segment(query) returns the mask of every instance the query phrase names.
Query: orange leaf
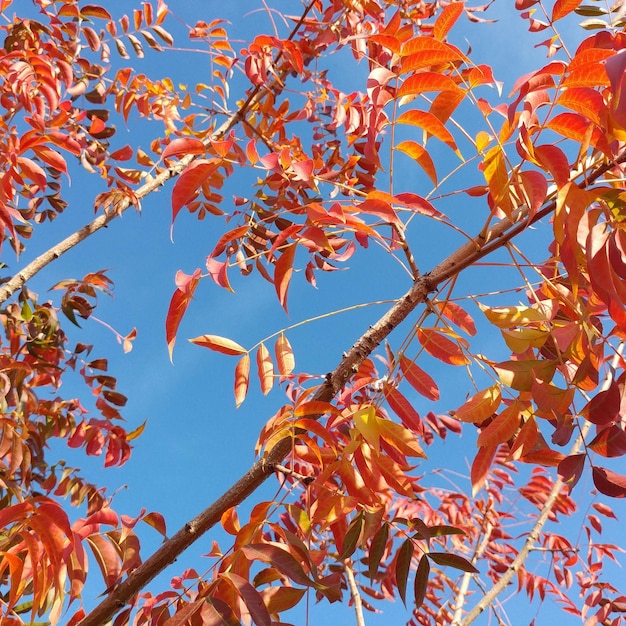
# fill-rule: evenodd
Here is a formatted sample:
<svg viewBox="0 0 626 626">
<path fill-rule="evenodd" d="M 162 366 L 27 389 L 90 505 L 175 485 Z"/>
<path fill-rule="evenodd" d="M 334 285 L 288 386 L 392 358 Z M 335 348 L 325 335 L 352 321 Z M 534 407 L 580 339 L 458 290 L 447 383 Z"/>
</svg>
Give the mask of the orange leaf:
<svg viewBox="0 0 626 626">
<path fill-rule="evenodd" d="M 499 385 L 494 385 L 486 389 L 477 393 L 468 400 L 454 413 L 454 417 L 463 422 L 480 423 L 493 415 L 499 406 L 501 401 L 501 395 Z"/>
<path fill-rule="evenodd" d="M 409 76 L 401 85 L 396 94 L 397 98 L 410 95 L 417 95 L 428 92 L 455 91 L 461 90 L 456 83 L 447 75 L 434 72 L 421 72 Z"/>
<path fill-rule="evenodd" d="M 401 72 L 405 73 L 432 66 L 450 62 L 467 61 L 467 58 L 455 47 L 437 40 L 431 37 L 419 36 L 404 43 L 402 50 L 402 67 Z"/>
<path fill-rule="evenodd" d="M 495 205 L 503 211 L 509 217 L 513 209 L 510 193 L 506 157 L 501 146 L 497 145 L 488 151 L 485 156 L 483 166 L 483 173 Z"/>
<path fill-rule="evenodd" d="M 464 365 L 469 363 L 470 361 L 463 351 L 461 346 L 467 346 L 467 342 L 459 338 L 453 341 L 440 332 L 432 329 L 418 329 L 417 336 L 421 344 L 427 352 L 436 358 L 446 363 L 453 365 Z"/>
<path fill-rule="evenodd" d="M 407 381 L 417 392 L 431 400 L 436 401 L 440 398 L 439 390 L 434 380 L 414 362 L 404 356 L 400 356 L 400 367 Z"/>
<path fill-rule="evenodd" d="M 263 343 L 261 343 L 257 351 L 257 367 L 262 393 L 266 396 L 273 387 L 274 379 L 274 366 L 270 355 L 267 349 Z"/>
<path fill-rule="evenodd" d="M 275 354 L 279 373 L 281 377 L 289 376 L 295 367 L 295 358 L 290 344 L 284 333 L 281 333 L 276 342 L 275 347 Z"/>
<path fill-rule="evenodd" d="M 234 387 L 235 403 L 237 408 L 242 404 L 247 394 L 249 383 L 250 361 L 249 353 L 245 353 L 238 362 L 235 371 L 235 380 Z"/>
<path fill-rule="evenodd" d="M 552 12 L 551 21 L 554 22 L 564 17 L 575 10 L 581 3 L 582 0 L 556 0 Z"/>
<path fill-rule="evenodd" d="M 415 110 L 410 110 L 400 115 L 397 119 L 397 123 L 402 123 L 417 126 L 423 129 L 428 133 L 439 139 L 454 150 L 459 151 L 452 135 L 437 117 L 431 113 L 425 111 Z"/>
<path fill-rule="evenodd" d="M 433 31 L 433 37 L 441 42 L 444 39 L 454 24 L 463 12 L 464 8 L 464 2 L 452 2 L 444 7 L 434 24 Z"/>
<path fill-rule="evenodd" d="M 178 138 L 173 140 L 168 144 L 163 152 L 162 157 L 164 159 L 174 157 L 179 157 L 192 154 L 201 154 L 206 151 L 206 147 L 199 139 L 189 138 Z"/>
<path fill-rule="evenodd" d="M 487 476 L 497 451 L 497 446 L 492 447 L 481 447 L 478 452 L 472 464 L 471 472 L 472 494 L 474 496 L 476 495 L 482 486 Z"/>
<path fill-rule="evenodd" d="M 293 263 L 297 244 L 293 243 L 284 249 L 281 255 L 276 262 L 274 276 L 274 283 L 279 302 L 287 312 L 287 294 L 293 270 Z"/>
<path fill-rule="evenodd" d="M 480 434 L 476 445 L 488 447 L 495 446 L 509 440 L 516 432 L 519 427 L 521 419 L 521 412 L 523 408 L 518 401 L 514 401 L 511 405 L 503 410 Z"/>
<path fill-rule="evenodd" d="M 200 279 L 201 273 L 201 269 L 196 269 L 191 277 L 179 270 L 176 276 L 176 282 L 177 288 L 171 299 L 166 319 L 166 338 L 170 360 L 172 360 L 172 355 L 178 328 L 192 298 L 195 290 Z"/>
<path fill-rule="evenodd" d="M 436 186 L 438 182 L 437 175 L 434 163 L 427 150 L 415 141 L 408 140 L 402 142 L 396 146 L 396 149 L 403 152 L 418 163 L 429 177 L 432 182 Z"/>
<path fill-rule="evenodd" d="M 205 347 L 218 352 L 229 355 L 238 355 L 247 354 L 247 351 L 239 344 L 227 338 L 214 335 L 207 334 L 189 340 L 190 342 L 200 346 Z"/>
</svg>

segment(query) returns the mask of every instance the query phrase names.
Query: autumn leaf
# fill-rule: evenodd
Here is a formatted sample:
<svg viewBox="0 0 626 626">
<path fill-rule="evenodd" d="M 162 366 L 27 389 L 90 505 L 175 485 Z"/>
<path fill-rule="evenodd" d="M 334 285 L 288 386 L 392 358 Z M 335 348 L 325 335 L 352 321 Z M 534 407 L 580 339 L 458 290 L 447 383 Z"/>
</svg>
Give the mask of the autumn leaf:
<svg viewBox="0 0 626 626">
<path fill-rule="evenodd" d="M 281 305 L 287 312 L 287 295 L 293 270 L 293 265 L 297 244 L 292 243 L 284 249 L 275 264 L 274 283 L 277 295 Z"/>
<path fill-rule="evenodd" d="M 215 335 L 206 334 L 189 340 L 190 342 L 200 346 L 208 348 L 211 350 L 228 355 L 239 355 L 248 353 L 241 345 L 227 338 Z"/>
<path fill-rule="evenodd" d="M 414 362 L 411 361 L 403 355 L 400 356 L 400 367 L 407 381 L 416 391 L 430 400 L 436 401 L 440 398 L 439 390 L 434 380 Z"/>
<path fill-rule="evenodd" d="M 467 342 L 457 336 L 453 333 L 448 333 L 455 337 L 454 341 L 445 336 L 442 332 L 432 329 L 420 329 L 417 330 L 417 336 L 420 343 L 428 353 L 447 364 L 456 365 L 465 365 L 469 363 L 469 358 L 463 353 L 463 347 L 467 347 Z"/>
<path fill-rule="evenodd" d="M 263 343 L 261 343 L 257 351 L 257 365 L 258 375 L 262 392 L 265 396 L 271 391 L 274 381 L 274 366 L 270 355 L 267 349 Z"/>
<path fill-rule="evenodd" d="M 249 383 L 250 361 L 250 357 L 248 353 L 245 353 L 238 362 L 235 368 L 235 377 L 234 388 L 235 404 L 237 409 L 242 404 L 247 394 Z"/>
<path fill-rule="evenodd" d="M 201 270 L 197 268 L 191 276 L 179 271 L 176 273 L 176 284 L 177 288 L 172 296 L 166 318 L 166 338 L 170 360 L 172 360 L 172 355 L 177 333 L 179 326 L 192 298 L 201 276 Z"/>
</svg>

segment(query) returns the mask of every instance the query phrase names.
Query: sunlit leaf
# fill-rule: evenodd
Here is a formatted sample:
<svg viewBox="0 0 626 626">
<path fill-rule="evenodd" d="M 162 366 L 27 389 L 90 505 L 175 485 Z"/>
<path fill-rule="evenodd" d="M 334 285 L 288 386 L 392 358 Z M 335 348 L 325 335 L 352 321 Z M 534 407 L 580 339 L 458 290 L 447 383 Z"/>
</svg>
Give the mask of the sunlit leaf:
<svg viewBox="0 0 626 626">
<path fill-rule="evenodd" d="M 257 351 L 257 365 L 258 375 L 262 392 L 265 396 L 271 391 L 274 381 L 274 365 L 270 355 L 267 349 L 263 343 L 261 343 Z"/>
<path fill-rule="evenodd" d="M 235 376 L 234 389 L 235 403 L 237 408 L 242 404 L 247 394 L 249 384 L 250 362 L 250 357 L 248 353 L 245 353 L 238 362 L 235 369 Z"/>
<path fill-rule="evenodd" d="M 402 355 L 400 358 L 400 367 L 407 381 L 417 392 L 429 399 L 435 401 L 439 399 L 439 390 L 434 380 L 414 362 Z"/>
<path fill-rule="evenodd" d="M 170 360 L 172 359 L 172 355 L 177 333 L 179 326 L 192 298 L 201 276 L 201 269 L 196 269 L 191 277 L 179 270 L 176 276 L 176 283 L 177 287 L 171 299 L 166 319 L 166 338 Z"/>
<path fill-rule="evenodd" d="M 229 355 L 240 355 L 248 352 L 239 344 L 227 338 L 215 335 L 206 334 L 189 340 L 190 342 L 200 346 L 208 348 L 214 351 Z"/>
</svg>

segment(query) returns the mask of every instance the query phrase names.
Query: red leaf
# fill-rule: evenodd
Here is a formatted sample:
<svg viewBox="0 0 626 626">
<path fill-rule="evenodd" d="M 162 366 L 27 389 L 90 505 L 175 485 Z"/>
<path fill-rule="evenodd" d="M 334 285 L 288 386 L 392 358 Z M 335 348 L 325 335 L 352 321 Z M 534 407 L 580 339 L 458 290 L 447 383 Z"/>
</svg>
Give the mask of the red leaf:
<svg viewBox="0 0 626 626">
<path fill-rule="evenodd" d="M 439 565 L 452 567 L 470 573 L 479 573 L 479 570 L 469 561 L 460 555 L 442 552 L 431 552 L 427 554 L 428 558 L 432 560 Z"/>
<path fill-rule="evenodd" d="M 274 283 L 277 295 L 280 303 L 287 313 L 287 298 L 288 290 L 293 270 L 293 265 L 297 244 L 293 243 L 284 249 L 281 255 L 276 262 L 274 276 Z"/>
<path fill-rule="evenodd" d="M 206 151 L 206 147 L 201 140 L 193 138 L 178 138 L 173 140 L 168 144 L 163 152 L 162 157 L 163 159 L 183 156 L 191 154 L 201 154 Z"/>
<path fill-rule="evenodd" d="M 581 412 L 584 417 L 591 422 L 597 425 L 606 425 L 616 420 L 619 416 L 621 401 L 621 397 L 618 385 L 613 380 L 608 389 L 601 391 L 595 396 L 591 400 Z"/>
<path fill-rule="evenodd" d="M 618 518 L 610 507 L 602 503 L 597 502 L 592 504 L 593 508 L 597 510 L 601 514 L 607 517 L 609 517 L 617 520 Z"/>
<path fill-rule="evenodd" d="M 260 561 L 268 564 L 277 569 L 283 574 L 297 584 L 309 587 L 315 584 L 306 574 L 300 562 L 289 552 L 285 549 L 276 545 L 260 543 L 247 544 L 241 548 L 247 559 L 251 561 Z"/>
<path fill-rule="evenodd" d="M 497 446 L 492 447 L 481 447 L 478 452 L 472 464 L 471 471 L 472 495 L 475 496 L 482 486 L 485 481 L 494 459 L 497 451 Z"/>
<path fill-rule="evenodd" d="M 612 425 L 599 432 L 595 438 L 587 445 L 590 449 L 604 457 L 617 457 L 626 454 L 626 432 L 616 425 Z"/>
<path fill-rule="evenodd" d="M 586 455 L 584 454 L 575 454 L 577 455 L 568 456 L 559 463 L 558 468 L 558 473 L 562 480 L 569 485 L 571 490 L 576 485 L 580 478 L 585 465 Z"/>
<path fill-rule="evenodd" d="M 232 572 L 227 572 L 220 575 L 232 583 L 248 609 L 251 618 L 257 626 L 271 626 L 272 620 L 261 595 L 246 579 Z"/>
<path fill-rule="evenodd" d="M 604 494 L 613 497 L 621 498 L 626 497 L 626 477 L 601 467 L 595 466 L 592 473 L 594 484 L 599 491 Z"/>
<path fill-rule="evenodd" d="M 459 305 L 455 302 L 449 301 L 438 301 L 434 304 L 438 310 L 439 309 L 442 315 L 467 333 L 473 337 L 476 333 L 476 328 L 473 318 Z"/>
<path fill-rule="evenodd" d="M 412 538 L 407 538 L 404 541 L 398 551 L 396 558 L 395 572 L 396 584 L 400 596 L 406 607 L 406 587 L 414 548 Z"/>
<path fill-rule="evenodd" d="M 172 193 L 172 225 L 182 207 L 195 198 L 197 190 L 201 185 L 217 168 L 217 160 L 207 160 L 201 159 L 195 161 L 180 174 L 174 186 Z"/>
<path fill-rule="evenodd" d="M 469 358 L 464 354 L 461 346 L 467 346 L 467 342 L 459 338 L 453 341 L 440 332 L 432 329 L 418 329 L 417 336 L 420 343 L 429 354 L 445 363 L 453 365 L 465 365 L 470 362 Z"/>
<path fill-rule="evenodd" d="M 408 429 L 414 432 L 422 434 L 423 430 L 422 422 L 419 415 L 403 394 L 391 385 L 385 385 L 384 390 L 385 397 L 390 407 Z"/>
<path fill-rule="evenodd" d="M 415 608 L 419 608 L 422 605 L 426 595 L 428 584 L 428 579 L 430 571 L 430 564 L 426 555 L 423 555 L 420 560 L 417 570 L 414 582 Z"/>
<path fill-rule="evenodd" d="M 176 282 L 177 288 L 172 297 L 166 318 L 166 338 L 170 360 L 172 360 L 172 355 L 178 329 L 181 321 L 188 307 L 201 276 L 201 269 L 196 269 L 193 275 L 189 276 L 179 270 L 176 276 Z"/>
<path fill-rule="evenodd" d="M 249 354 L 245 353 L 238 362 L 235 371 L 234 393 L 235 397 L 235 403 L 237 408 L 242 404 L 247 394 L 249 383 L 250 361 Z"/>
<path fill-rule="evenodd" d="M 400 356 L 400 367 L 407 381 L 417 392 L 431 400 L 436 401 L 440 398 L 439 390 L 434 380 L 423 370 L 415 363 L 411 361 L 405 356 Z"/>
</svg>

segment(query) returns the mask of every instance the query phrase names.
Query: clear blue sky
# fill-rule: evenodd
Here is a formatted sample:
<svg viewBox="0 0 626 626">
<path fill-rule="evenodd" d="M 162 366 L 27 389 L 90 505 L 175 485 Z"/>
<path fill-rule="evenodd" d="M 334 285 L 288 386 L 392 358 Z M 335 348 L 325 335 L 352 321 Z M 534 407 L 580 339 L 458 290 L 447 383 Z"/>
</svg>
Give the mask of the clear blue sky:
<svg viewBox="0 0 626 626">
<path fill-rule="evenodd" d="M 209 217 L 200 223 L 183 209 L 174 228 L 174 242 L 170 242 L 171 184 L 144 201 L 141 214 L 129 212 L 42 272 L 30 285 L 42 295 L 57 280 L 107 268 L 115 284 L 115 299 L 102 298 L 95 315 L 125 334 L 135 325 L 139 333 L 132 352 L 124 355 L 112 334 L 93 320 L 83 323 L 84 331 L 67 329 L 73 339 L 96 344 L 94 355 L 108 357 L 112 374 L 118 378 L 119 390 L 130 398 L 124 412 L 130 430 L 148 419 L 147 429 L 137 443 L 131 460 L 120 469 L 102 471 L 102 459 L 73 459 L 95 483 L 107 485 L 117 511 L 135 516 L 142 507 L 164 513 L 170 535 L 211 502 L 253 463 L 255 439 L 266 420 L 283 403 L 282 391 L 277 388 L 265 399 L 253 378 L 250 395 L 242 407 L 235 411 L 232 393 L 234 360 L 188 344 L 186 338 L 208 333 L 227 336 L 247 347 L 284 327 L 310 317 L 357 303 L 398 298 L 409 286 L 409 280 L 400 267 L 374 246 L 358 253 L 348 264 L 351 270 L 318 276 L 318 290 L 306 283 L 302 271 L 292 279 L 289 317 L 276 301 L 273 287 L 255 275 L 243 279 L 232 273 L 234 296 L 204 279 L 180 329 L 172 366 L 168 358 L 163 325 L 178 268 L 188 273 L 201 266 L 224 228 L 221 220 Z M 511 3 L 497 3 L 483 16 L 499 21 L 494 24 L 467 24 L 453 32 L 451 40 L 464 50 L 470 41 L 473 61 L 491 64 L 507 95 L 516 77 L 545 64 L 545 49 L 532 47 L 547 36 L 531 35 Z M 288 334 L 297 355 L 297 370 L 322 374 L 333 369 L 343 353 L 386 308 L 377 305 L 300 327 Z M 92 200 L 103 184 L 76 169 L 68 196 L 70 209 L 50 226 L 35 230 L 35 236 L 20 261 L 4 256 L 12 271 L 93 217 Z M 272 29 L 261 2 L 173 1 L 169 5 L 186 23 L 222 17 L 229 20 L 232 38 L 243 40 Z M 130 62 L 153 77 L 168 76 L 176 83 L 208 82 L 208 56 L 177 51 Z M 466 474 L 475 450 L 475 433 L 469 428 L 460 439 L 454 437 L 432 449 L 420 473 L 443 468 Z M 413 395 L 417 410 L 445 412 L 458 406 L 471 390 L 464 370 L 428 364 L 442 390 L 442 401 L 431 405 Z M 462 241 L 424 218 L 411 236 L 424 236 L 416 248 L 419 266 L 427 271 Z M 483 292 L 513 286 L 516 276 L 504 270 L 471 270 L 454 293 Z M 119 124 L 112 149 L 128 144 L 145 147 L 163 132 L 159 124 L 138 123 L 132 115 L 127 128 Z M 400 155 L 395 164 L 395 190 L 424 193 L 425 179 Z M 365 88 L 366 63 L 331 67 L 330 76 L 348 90 Z M 212 538 L 222 538 L 218 530 L 202 539 L 167 572 L 167 580 L 187 566 L 204 567 L 197 555 L 209 551 Z M 459 197 L 435 204 L 463 227 L 473 223 L 472 203 Z M 352 609 L 334 607 L 311 608 L 311 625 L 330 618 L 337 624 L 354 624 Z M 528 623 L 536 611 L 524 597 L 505 606 L 512 624 Z M 366 615 L 368 625 L 402 623 L 409 617 L 398 602 L 381 616 Z M 475 352 L 493 352 L 494 336 L 483 327 L 472 346 Z M 272 481 L 252 497 L 252 502 L 275 495 L 276 485 Z M 481 184 L 475 165 L 469 165 L 463 174 L 470 184 Z M 298 14 L 299 3 L 271 3 L 280 10 Z M 231 107 L 241 96 L 242 80 L 234 80 Z M 180 29 L 172 28 L 179 46 L 192 47 Z M 159 536 L 146 532 L 144 548 L 158 546 Z M 405 325 L 392 338 L 396 347 L 409 329 Z M 537 624 L 547 623 L 548 606 L 540 609 Z M 235 185 L 225 189 L 226 209 Z M 612 502 L 613 507 L 624 516 L 624 503 Z M 252 194 L 235 181 L 240 195 Z M 451 168 L 457 164 L 451 151 L 447 152 Z M 589 484 L 580 484 L 579 495 L 588 491 Z M 290 618 L 296 623 L 303 623 L 303 616 Z M 77 385 L 75 391 L 84 397 L 84 389 Z M 508 358 L 504 345 L 500 356 Z M 471 308 L 478 322 L 481 315 Z M 490 623 L 487 617 L 476 623 Z"/>
</svg>

